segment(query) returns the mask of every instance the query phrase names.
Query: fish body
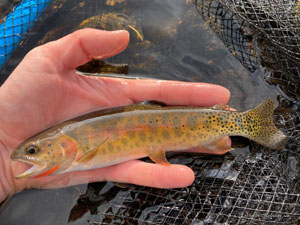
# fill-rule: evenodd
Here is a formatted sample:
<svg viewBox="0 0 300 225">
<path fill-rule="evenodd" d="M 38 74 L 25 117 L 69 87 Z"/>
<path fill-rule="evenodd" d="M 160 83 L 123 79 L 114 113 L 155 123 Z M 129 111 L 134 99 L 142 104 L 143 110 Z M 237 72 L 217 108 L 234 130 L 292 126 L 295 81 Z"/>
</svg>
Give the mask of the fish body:
<svg viewBox="0 0 300 225">
<path fill-rule="evenodd" d="M 61 123 L 46 130 L 22 143 L 12 154 L 12 159 L 33 164 L 32 168 L 17 176 L 17 178 L 37 176 L 98 168 L 113 165 L 134 159 L 142 158 L 148 156 L 155 162 L 167 165 L 168 163 L 165 157 L 165 152 L 202 147 L 214 151 L 229 148 L 225 137 L 233 135 L 246 137 L 272 149 L 283 149 L 287 138 L 274 124 L 273 117 L 274 102 L 269 100 L 254 109 L 244 112 L 229 111 L 219 106 L 212 108 L 186 107 L 170 107 L 154 104 L 142 103 L 93 112 Z"/>
</svg>

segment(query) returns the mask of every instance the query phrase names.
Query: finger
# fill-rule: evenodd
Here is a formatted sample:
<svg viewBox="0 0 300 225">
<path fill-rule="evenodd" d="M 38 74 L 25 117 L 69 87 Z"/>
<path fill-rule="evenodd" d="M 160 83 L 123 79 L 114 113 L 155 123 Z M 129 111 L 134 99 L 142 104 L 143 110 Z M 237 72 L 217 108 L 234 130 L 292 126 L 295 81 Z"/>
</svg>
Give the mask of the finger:
<svg viewBox="0 0 300 225">
<path fill-rule="evenodd" d="M 128 183 L 159 188 L 174 188 L 185 187 L 192 184 L 194 180 L 194 175 L 193 171 L 189 168 L 183 165 L 176 165 L 164 166 L 157 164 L 152 163 L 148 163 L 137 160 L 126 162 L 110 168 L 107 172 L 106 177 L 107 180 L 124 183 Z"/>
<path fill-rule="evenodd" d="M 132 83 L 128 86 L 130 87 L 128 95 L 136 101 L 140 101 L 146 99 L 151 99 L 160 100 L 168 104 L 175 105 L 185 105 L 187 104 L 192 105 L 211 106 L 220 103 L 227 103 L 230 95 L 229 91 L 225 88 L 217 85 L 201 83 L 193 83 L 185 82 L 169 81 L 147 80 L 143 80 L 138 83 L 133 83 L 133 81 L 129 81 Z"/>
<path fill-rule="evenodd" d="M 131 99 L 132 102 L 137 102 L 147 100 L 154 100 L 161 101 L 167 104 L 172 105 L 183 105 L 208 106 L 212 106 L 221 103 L 225 103 L 229 102 L 230 94 L 229 90 L 221 86 L 212 84 L 202 83 L 183 82 L 177 81 L 155 80 L 148 79 L 146 80 L 135 80 L 108 78 L 101 78 L 110 89 L 123 90 L 126 96 Z"/>
<path fill-rule="evenodd" d="M 129 41 L 129 34 L 126 30 L 116 31 L 106 31 L 94 29 L 82 29 L 74 32 L 56 41 L 48 43 L 44 47 L 47 51 L 50 57 L 57 62 L 58 66 L 60 64 L 62 69 L 66 68 L 73 69 L 80 65 L 81 65 L 93 58 L 106 58 L 117 54 L 124 50 L 127 46 Z"/>
</svg>

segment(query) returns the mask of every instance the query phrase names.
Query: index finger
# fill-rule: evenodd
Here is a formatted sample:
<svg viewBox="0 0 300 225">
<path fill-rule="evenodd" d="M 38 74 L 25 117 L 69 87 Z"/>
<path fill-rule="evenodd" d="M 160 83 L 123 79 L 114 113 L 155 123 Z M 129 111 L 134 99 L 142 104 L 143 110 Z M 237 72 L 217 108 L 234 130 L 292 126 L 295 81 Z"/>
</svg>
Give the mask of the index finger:
<svg viewBox="0 0 300 225">
<path fill-rule="evenodd" d="M 107 88 L 110 90 L 107 96 L 103 96 L 115 105 L 115 98 L 112 96 L 118 96 L 117 101 L 121 104 L 128 104 L 148 100 L 155 100 L 163 102 L 169 105 L 182 105 L 203 106 L 203 107 L 212 106 L 221 103 L 226 104 L 231 96 L 229 90 L 224 87 L 217 85 L 205 83 L 186 82 L 166 80 L 143 79 L 139 80 L 124 79 L 120 78 L 102 77 L 94 78 L 88 77 L 84 77 L 84 79 L 91 79 L 99 84 L 99 88 Z"/>
<path fill-rule="evenodd" d="M 230 95 L 229 90 L 221 86 L 212 84 L 204 83 L 183 82 L 177 81 L 155 80 L 142 80 L 139 82 L 135 82 L 130 80 L 125 88 L 127 87 L 127 92 L 131 99 L 136 102 L 144 100 L 158 100 L 170 105 L 183 105 L 208 106 L 212 106 L 221 103 L 227 103 L 229 99 Z"/>
</svg>

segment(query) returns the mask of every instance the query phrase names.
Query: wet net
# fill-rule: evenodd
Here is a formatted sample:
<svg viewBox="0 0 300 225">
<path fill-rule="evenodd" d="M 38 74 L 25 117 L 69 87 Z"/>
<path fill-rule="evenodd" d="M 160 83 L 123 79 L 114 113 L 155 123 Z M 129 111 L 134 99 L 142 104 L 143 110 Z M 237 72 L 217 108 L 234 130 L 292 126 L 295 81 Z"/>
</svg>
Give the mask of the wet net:
<svg viewBox="0 0 300 225">
<path fill-rule="evenodd" d="M 279 159 L 275 160 L 273 156 L 261 153 L 253 157 L 232 156 L 222 157 L 212 157 L 198 156 L 188 160 L 178 157 L 171 159 L 172 163 L 184 162 L 195 171 L 196 179 L 192 186 L 183 189 L 167 190 L 131 186 L 128 191 L 110 184 L 97 183 L 89 185 L 86 193 L 80 196 L 76 204 L 71 211 L 69 221 L 76 220 L 88 211 L 97 216 L 88 224 L 111 224 L 115 223 L 122 224 L 294 224 L 299 218 L 299 207 L 300 196 L 295 193 L 299 187 L 289 185 L 286 181 L 291 174 L 283 166 Z"/>
<path fill-rule="evenodd" d="M 299 23 L 300 19 L 300 2 L 291 0 L 287 1 L 267 0 L 231 1 L 220 0 L 218 1 L 196 1 L 197 7 L 200 13 L 224 42 L 234 55 L 240 60 L 243 65 L 251 71 L 255 71 L 262 66 L 270 73 L 266 78 L 272 83 L 277 84 L 289 95 L 299 98 L 299 66 L 300 52 L 299 54 L 300 38 L 299 31 L 300 27 Z"/>
<path fill-rule="evenodd" d="M 2 69 L 2 81 L 6 78 L 26 53 L 33 47 L 63 36 L 77 29 L 88 27 L 112 30 L 117 29 L 128 29 L 133 40 L 125 54 L 113 58 L 109 63 L 128 63 L 123 68 L 122 73 L 139 74 L 156 78 L 192 81 L 223 82 L 244 79 L 239 72 L 236 78 L 232 77 L 232 69 L 227 73 L 215 69 L 214 57 L 221 55 L 227 65 L 226 57 L 232 61 L 236 58 L 246 70 L 239 69 L 251 77 L 258 75 L 265 80 L 264 84 L 266 89 L 270 86 L 278 98 L 279 105 L 275 110 L 274 119 L 278 127 L 289 136 L 290 140 L 284 150 L 275 152 L 244 139 L 233 138 L 237 150 L 222 156 L 176 154 L 168 157 L 170 162 L 184 164 L 195 170 L 195 182 L 188 188 L 167 190 L 125 185 L 121 187 L 112 183 L 90 183 L 85 193 L 77 196 L 76 203 L 70 207 L 70 214 L 64 216 L 75 224 L 198 224 L 278 224 L 295 225 L 300 223 L 300 120 L 300 65 L 300 2 L 296 0 L 285 1 L 267 0 L 218 0 L 176 1 L 172 1 L 167 6 L 171 8 L 176 5 L 184 11 L 183 16 L 176 15 L 168 19 L 173 26 L 166 26 L 163 19 L 153 17 L 140 25 L 149 12 L 156 11 L 168 14 L 163 3 L 153 1 L 99 0 L 73 1 L 53 0 L 42 16 L 24 38 Z M 91 62 L 78 69 L 83 72 L 100 72 L 108 62 Z M 213 44 L 203 45 L 197 38 L 201 35 L 208 35 Z M 214 34 L 222 41 L 231 54 L 227 55 L 217 43 Z M 189 47 L 195 50 L 185 55 L 178 49 Z M 205 68 L 210 77 L 198 75 Z M 254 84 L 249 81 L 240 88 L 243 89 Z M 32 219 L 29 224 L 40 224 L 40 222 Z M 180 74 L 191 74 L 189 77 Z M 150 10 L 144 12 L 144 7 Z M 210 59 L 205 62 L 204 57 Z M 153 74 L 166 74 L 160 76 Z"/>
<path fill-rule="evenodd" d="M 264 77 L 267 82 L 271 84 L 278 85 L 283 91 L 287 95 L 278 97 L 280 105 L 275 112 L 275 119 L 277 126 L 282 128 L 292 139 L 287 146 L 288 152 L 284 158 L 289 159 L 293 159 L 295 171 L 299 170 L 299 157 L 300 126 L 299 94 L 300 62 L 299 58 L 300 38 L 299 31 L 300 27 L 299 22 L 299 1 L 278 1 L 274 0 L 258 1 L 255 0 L 251 1 L 202 1 L 196 1 L 198 11 L 204 19 L 220 38 L 236 58 L 251 72 L 260 71 L 264 71 Z M 296 171 L 295 179 L 299 185 L 299 176 Z M 291 168 L 291 162 L 286 161 Z M 299 206 L 299 199 L 297 203 Z"/>
</svg>

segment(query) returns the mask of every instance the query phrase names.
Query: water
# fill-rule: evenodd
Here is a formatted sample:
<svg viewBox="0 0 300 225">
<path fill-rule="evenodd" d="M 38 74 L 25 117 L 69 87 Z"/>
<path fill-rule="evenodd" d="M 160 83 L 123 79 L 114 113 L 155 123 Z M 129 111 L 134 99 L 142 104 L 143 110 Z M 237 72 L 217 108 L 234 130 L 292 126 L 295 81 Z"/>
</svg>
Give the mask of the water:
<svg viewBox="0 0 300 225">
<path fill-rule="evenodd" d="M 111 183 L 97 183 L 54 190 L 30 190 L 14 195 L 0 212 L 0 223 L 5 225 L 26 224 L 94 224 L 203 224 L 218 223 L 243 224 L 278 221 L 286 225 L 300 217 L 300 193 L 295 170 L 286 170 L 285 155 L 274 156 L 269 152 L 264 152 L 262 158 L 257 157 L 256 150 L 261 157 L 261 148 L 251 143 L 249 152 L 249 146 L 241 147 L 225 156 L 175 155 L 170 157 L 170 163 L 181 163 L 192 167 L 197 179 L 191 187 L 181 189 L 165 190 L 139 187 L 132 185 L 122 188 Z M 144 38 L 142 42 L 131 29 L 132 38 L 128 49 L 119 55 L 105 61 L 108 62 L 129 64 L 129 76 L 149 77 L 160 79 L 215 83 L 227 87 L 231 92 L 230 106 L 240 110 L 252 108 L 268 98 L 275 98 L 279 95 L 286 95 L 277 87 L 266 83 L 264 77 L 268 73 L 262 68 L 251 73 L 236 59 L 209 26 L 201 17 L 193 4 L 187 3 L 183 0 L 154 1 L 138 0 L 134 1 L 118 0 L 113 7 L 110 0 L 103 1 L 95 0 L 78 1 L 54 0 L 52 5 L 45 12 L 1 71 L 1 77 L 3 81 L 29 50 L 36 46 L 63 36 L 78 28 L 81 22 L 93 16 L 121 13 L 142 32 Z M 112 24 L 99 21 L 89 26 L 105 29 Z M 297 164 L 297 155 L 287 157 L 288 164 Z M 293 173 L 293 179 L 288 178 Z"/>
</svg>

